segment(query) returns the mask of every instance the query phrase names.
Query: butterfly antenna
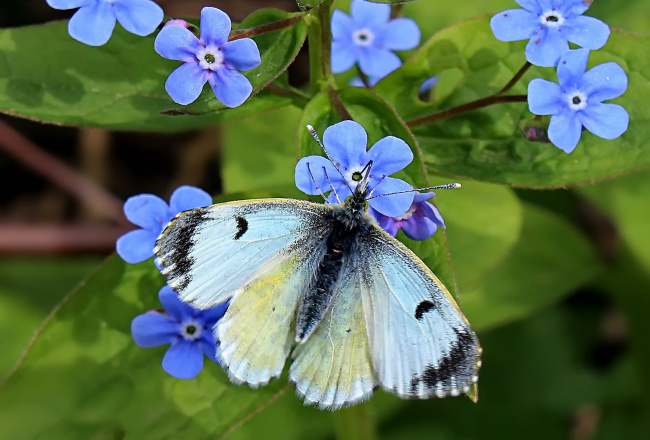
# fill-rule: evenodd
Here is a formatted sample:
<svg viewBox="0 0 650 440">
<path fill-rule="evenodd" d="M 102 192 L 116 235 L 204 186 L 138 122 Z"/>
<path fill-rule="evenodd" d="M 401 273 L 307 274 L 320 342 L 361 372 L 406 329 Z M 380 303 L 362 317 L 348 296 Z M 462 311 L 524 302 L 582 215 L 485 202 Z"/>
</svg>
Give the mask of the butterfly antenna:
<svg viewBox="0 0 650 440">
<path fill-rule="evenodd" d="M 324 152 L 326 156 L 330 161 L 336 169 L 341 176 L 347 187 L 348 187 L 352 193 L 353 191 L 337 164 L 329 154 L 324 145 L 321 141 L 316 131 L 312 125 L 308 124 L 306 127 L 312 136 L 316 141 Z"/>
<path fill-rule="evenodd" d="M 327 198 L 321 190 L 318 185 L 315 179 L 311 170 L 310 164 L 307 161 L 307 166 L 311 179 L 320 195 L 326 200 L 327 200 Z"/>
<path fill-rule="evenodd" d="M 410 190 L 383 194 L 376 195 L 368 198 L 368 199 L 389 196 L 397 194 L 408 193 L 418 191 L 422 191 L 438 189 L 454 189 L 461 188 L 461 183 L 449 183 L 451 184 L 446 184 L 428 187 L 418 188 Z"/>
<path fill-rule="evenodd" d="M 328 175 L 327 171 L 325 167 L 323 167 L 323 171 L 332 190 L 339 205 L 340 203 L 341 205 L 341 201 L 336 190 L 331 181 Z"/>
<path fill-rule="evenodd" d="M 373 197 L 373 194 L 378 186 L 380 185 L 387 176 L 385 175 L 384 175 L 377 184 L 372 190 L 368 196 L 368 200 L 369 199 Z"/>
</svg>

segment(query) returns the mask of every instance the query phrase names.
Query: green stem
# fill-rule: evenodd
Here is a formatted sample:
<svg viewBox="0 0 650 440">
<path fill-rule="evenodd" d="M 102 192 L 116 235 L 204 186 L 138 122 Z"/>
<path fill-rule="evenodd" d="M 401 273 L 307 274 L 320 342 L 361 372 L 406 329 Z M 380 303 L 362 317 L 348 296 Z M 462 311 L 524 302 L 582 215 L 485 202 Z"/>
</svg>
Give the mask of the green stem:
<svg viewBox="0 0 650 440">
<path fill-rule="evenodd" d="M 330 24 L 333 0 L 324 0 L 318 8 L 311 9 L 305 18 L 308 26 L 308 42 L 310 61 L 310 82 L 313 95 L 327 90 L 329 85 L 334 84 L 331 68 L 331 31 Z"/>
<path fill-rule="evenodd" d="M 335 420 L 335 430 L 337 440 L 375 440 L 378 438 L 376 426 L 376 417 L 372 412 L 367 402 L 350 408 L 342 409 L 332 414 Z"/>
<path fill-rule="evenodd" d="M 498 94 L 484 98 L 444 110 L 428 115 L 405 122 L 411 128 L 429 124 L 433 122 L 450 118 L 472 111 L 495 104 L 504 103 L 523 102 L 527 102 L 527 95 L 499 95 Z"/>
<path fill-rule="evenodd" d="M 249 38 L 266 33 L 271 32 L 293 26 L 303 19 L 305 15 L 304 13 L 298 13 L 290 17 L 273 22 L 249 28 L 232 30 L 229 36 L 229 40 L 234 40 L 244 38 Z"/>
</svg>

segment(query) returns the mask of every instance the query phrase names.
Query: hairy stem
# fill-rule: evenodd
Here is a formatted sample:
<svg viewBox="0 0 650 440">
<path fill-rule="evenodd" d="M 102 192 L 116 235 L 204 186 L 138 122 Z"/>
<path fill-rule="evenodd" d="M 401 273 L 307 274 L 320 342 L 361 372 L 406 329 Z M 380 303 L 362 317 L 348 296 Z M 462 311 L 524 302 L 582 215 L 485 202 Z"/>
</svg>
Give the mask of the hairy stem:
<svg viewBox="0 0 650 440">
<path fill-rule="evenodd" d="M 527 102 L 527 95 L 500 95 L 496 94 L 491 96 L 479 99 L 471 102 L 447 109 L 425 116 L 407 121 L 406 124 L 411 128 L 429 124 L 433 122 L 450 118 L 472 111 L 495 104 L 504 103 Z"/>
<path fill-rule="evenodd" d="M 303 19 L 305 15 L 304 13 L 298 13 L 290 17 L 273 22 L 249 28 L 232 30 L 229 36 L 229 40 L 234 40 L 244 38 L 249 38 L 266 33 L 271 32 L 293 26 Z"/>
<path fill-rule="evenodd" d="M 500 91 L 494 95 L 501 95 L 505 93 L 511 89 L 521 78 L 532 65 L 527 61 L 513 77 Z"/>
<path fill-rule="evenodd" d="M 310 80 L 312 93 L 315 94 L 327 90 L 329 85 L 334 83 L 331 68 L 331 32 L 330 23 L 333 0 L 324 0 L 318 8 L 311 9 L 306 17 L 308 28 L 308 42 L 310 61 Z"/>
</svg>

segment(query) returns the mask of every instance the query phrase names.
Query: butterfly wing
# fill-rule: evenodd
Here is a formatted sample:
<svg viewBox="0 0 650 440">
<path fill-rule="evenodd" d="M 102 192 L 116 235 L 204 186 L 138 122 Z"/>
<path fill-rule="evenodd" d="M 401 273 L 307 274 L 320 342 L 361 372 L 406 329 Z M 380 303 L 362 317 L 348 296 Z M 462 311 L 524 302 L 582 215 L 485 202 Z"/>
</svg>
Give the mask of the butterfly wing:
<svg viewBox="0 0 650 440">
<path fill-rule="evenodd" d="M 215 336 L 218 342 L 217 357 L 233 382 L 258 388 L 281 374 L 294 339 L 292 328 L 299 299 L 313 277 L 324 252 L 324 241 L 332 226 L 327 220 L 332 208 L 320 204 L 284 199 L 265 199 L 220 204 L 181 213 L 167 227 L 160 237 L 155 251 L 169 284 L 184 300 L 204 309 L 231 299 L 227 312 L 215 327 Z"/>
<path fill-rule="evenodd" d="M 412 251 L 375 225 L 360 236 L 358 256 L 362 295 L 372 361 L 380 385 L 387 391 L 404 398 L 419 398 L 455 396 L 468 391 L 477 380 L 481 349 L 477 338 L 452 296 L 430 270 Z"/>
<path fill-rule="evenodd" d="M 156 261 L 168 283 L 183 300 L 199 308 L 208 308 L 224 302 L 252 281 L 284 264 L 285 260 L 302 252 L 306 258 L 329 233 L 330 226 L 326 219 L 332 208 L 322 205 L 304 201 L 286 199 L 265 199 L 223 203 L 183 212 L 169 223 L 158 239 L 154 252 L 157 256 Z"/>
<path fill-rule="evenodd" d="M 306 404 L 314 404 L 320 408 L 333 410 L 352 405 L 369 398 L 373 393 L 376 383 L 371 362 L 361 294 L 361 287 L 356 256 L 351 254 L 350 259 L 343 269 L 335 290 L 331 306 L 314 332 L 305 343 L 297 346 L 293 354 L 294 359 L 289 371 L 289 380 L 295 383 L 297 393 L 304 398 Z"/>
</svg>

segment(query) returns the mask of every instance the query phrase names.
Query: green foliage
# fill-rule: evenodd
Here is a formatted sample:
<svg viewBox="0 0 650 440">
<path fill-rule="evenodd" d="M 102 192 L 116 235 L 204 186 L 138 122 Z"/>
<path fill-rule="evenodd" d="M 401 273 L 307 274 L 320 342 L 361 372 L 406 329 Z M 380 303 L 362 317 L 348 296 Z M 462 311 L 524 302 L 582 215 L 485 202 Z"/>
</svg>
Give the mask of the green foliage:
<svg viewBox="0 0 650 440">
<path fill-rule="evenodd" d="M 126 130 L 166 131 L 191 129 L 243 117 L 286 106 L 293 101 L 290 97 L 274 95 L 264 91 L 238 108 L 226 109 L 207 88 L 196 103 L 181 108 L 170 99 L 164 88 L 167 77 L 181 63 L 160 57 L 153 49 L 154 35 L 144 38 L 130 34 L 118 27 L 108 44 L 99 48 L 87 46 L 70 38 L 67 32 L 67 23 L 57 22 L 50 24 L 0 31 L 0 111 L 12 115 L 61 125 L 84 125 Z M 255 37 L 262 56 L 262 62 L 259 67 L 244 73 L 253 84 L 254 92 L 258 92 L 284 71 L 296 56 L 306 37 L 306 26 L 300 22 L 294 26 Z M 256 12 L 241 23 L 240 27 L 247 28 L 292 16 L 279 10 L 265 9 Z"/>
<path fill-rule="evenodd" d="M 630 129 L 619 139 L 610 142 L 585 131 L 574 153 L 567 154 L 550 144 L 529 141 L 523 137 L 526 127 L 539 124 L 523 103 L 500 104 L 413 129 L 413 133 L 421 145 L 428 168 L 439 173 L 485 181 L 537 188 L 548 188 L 604 179 L 650 166 L 650 143 L 646 134 L 648 119 L 647 106 L 643 105 L 650 97 L 650 82 L 644 77 L 650 66 L 648 59 L 638 57 L 650 41 L 648 37 L 614 31 L 604 48 L 591 54 L 590 66 L 609 61 L 618 62 L 629 75 L 629 88 L 623 96 L 613 101 L 624 106 L 631 114 Z M 400 69 L 380 82 L 375 89 L 393 104 L 396 110 L 406 121 L 497 93 L 524 64 L 522 55 L 525 42 L 504 43 L 495 39 L 489 26 L 489 16 L 463 22 L 441 31 L 424 44 L 415 56 Z M 418 86 L 429 76 L 451 70 L 463 74 L 451 93 L 439 101 L 423 102 L 417 96 Z M 557 81 L 553 70 L 532 67 L 512 90 L 512 94 L 525 93 L 529 80 L 539 77 Z"/>
</svg>

